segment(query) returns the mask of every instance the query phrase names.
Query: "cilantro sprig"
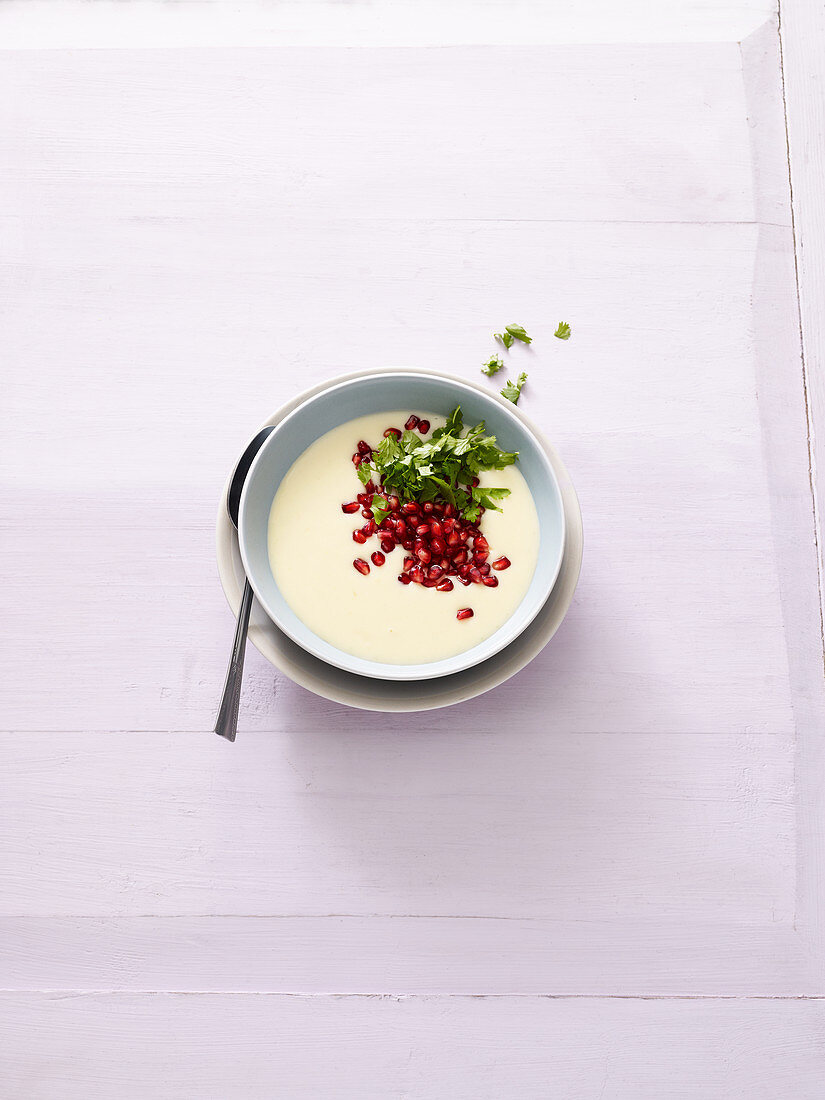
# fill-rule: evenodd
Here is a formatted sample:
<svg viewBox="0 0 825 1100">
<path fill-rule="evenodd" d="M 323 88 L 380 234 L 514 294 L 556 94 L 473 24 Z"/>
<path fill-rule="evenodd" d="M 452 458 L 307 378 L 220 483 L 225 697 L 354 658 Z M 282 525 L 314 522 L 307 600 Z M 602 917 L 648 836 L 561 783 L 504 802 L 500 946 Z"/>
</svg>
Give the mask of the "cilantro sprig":
<svg viewBox="0 0 825 1100">
<path fill-rule="evenodd" d="M 505 331 L 517 340 L 529 345 L 532 341 L 532 339 L 527 333 L 523 325 L 517 324 L 508 324 Z"/>
<path fill-rule="evenodd" d="M 502 343 L 506 349 L 512 348 L 513 343 L 517 340 L 529 345 L 533 340 L 527 333 L 523 325 L 515 323 L 505 326 L 503 332 L 494 333 L 494 338 Z"/>
<path fill-rule="evenodd" d="M 554 336 L 562 340 L 566 340 L 570 338 L 571 334 L 571 326 L 566 322 L 559 322 L 558 326 L 554 334 Z"/>
<path fill-rule="evenodd" d="M 512 403 L 517 404 L 523 387 L 526 382 L 528 377 L 526 372 L 521 372 L 516 382 L 508 381 L 500 392 L 502 396 L 511 401 Z"/>
<path fill-rule="evenodd" d="M 482 366 L 482 373 L 486 374 L 490 378 L 504 367 L 504 363 L 502 357 L 496 354 L 491 356 Z"/>
<path fill-rule="evenodd" d="M 502 451 L 497 445 L 496 436 L 488 435 L 483 421 L 465 431 L 460 405 L 451 412 L 444 427 L 436 428 L 427 439 L 414 431 L 404 431 L 400 439 L 392 435 L 384 438 L 369 462 L 362 462 L 358 469 L 358 477 L 364 485 L 371 479 L 383 485 L 384 491 L 394 493 L 404 500 L 415 500 L 422 503 L 440 498 L 450 502 L 469 522 L 477 522 L 482 508 L 501 511 L 499 504 L 509 493 L 509 489 L 472 486 L 481 471 L 502 469 L 516 462 L 518 453 Z M 376 496 L 371 509 L 378 524 L 388 515 L 381 496 Z"/>
</svg>

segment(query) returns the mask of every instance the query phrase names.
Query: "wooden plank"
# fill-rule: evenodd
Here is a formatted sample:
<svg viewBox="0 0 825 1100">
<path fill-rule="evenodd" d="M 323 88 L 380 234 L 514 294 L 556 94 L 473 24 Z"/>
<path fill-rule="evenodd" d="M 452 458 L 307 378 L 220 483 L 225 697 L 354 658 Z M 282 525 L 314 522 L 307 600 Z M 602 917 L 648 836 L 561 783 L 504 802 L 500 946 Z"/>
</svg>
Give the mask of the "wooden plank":
<svg viewBox="0 0 825 1100">
<path fill-rule="evenodd" d="M 825 142 L 825 109 L 822 102 L 822 88 L 825 81 L 825 13 L 821 4 L 799 0 L 783 0 L 781 7 L 781 33 L 788 148 L 792 189 L 798 300 L 799 346 L 807 400 L 807 437 L 813 505 L 813 521 L 818 545 L 820 630 L 825 619 L 825 588 L 823 584 L 823 534 L 822 527 L 825 460 L 825 321 L 821 307 L 825 296 L 825 220 L 821 206 L 821 180 Z M 799 909 L 809 929 L 813 952 L 820 958 L 825 954 L 825 907 L 821 904 L 825 891 L 825 818 L 821 777 L 825 763 L 822 738 L 813 736 L 809 722 L 801 727 L 800 755 L 807 761 L 798 773 L 799 835 L 804 855 L 799 864 Z M 822 710 L 818 712 L 817 729 L 821 729 Z"/>
<path fill-rule="evenodd" d="M 775 0 L 672 0 L 652 7 L 646 0 L 626 0 L 619 12 L 609 0 L 562 0 L 549 6 L 536 0 L 488 0 L 482 7 L 471 0 L 380 0 L 342 5 L 332 0 L 304 0 L 298 5 L 280 0 L 246 0 L 241 4 L 220 0 L 192 0 L 184 5 L 159 4 L 154 0 L 132 0 L 125 6 L 113 0 L 98 0 L 91 6 L 78 0 L 5 0 L 0 11 L 0 32 L 6 48 L 142 48 L 311 45 L 352 47 L 490 45 L 554 45 L 574 42 L 739 41 L 776 12 Z"/>
<path fill-rule="evenodd" d="M 74 51 L 6 53 L 0 77 L 0 127 L 8 169 L 0 195 L 3 209 L 31 217 L 105 214 L 150 234 L 158 219 L 205 217 L 213 231 L 230 212 L 241 212 L 254 223 L 272 209 L 320 220 L 331 212 L 351 218 L 686 221 L 753 220 L 754 202 L 739 50 L 733 43 L 693 45 L 532 48 L 396 50 L 286 50 Z M 356 271 L 368 268 L 366 246 L 352 259 Z"/>
<path fill-rule="evenodd" d="M 823 549 L 822 517 L 825 512 L 823 480 L 825 476 L 825 320 L 821 307 L 825 297 L 825 220 L 821 200 L 821 182 L 825 160 L 825 108 L 821 91 L 825 80 L 825 11 L 821 5 L 807 0 L 783 0 L 781 7 L 781 37 L 783 45 L 784 78 L 798 278 L 800 339 L 809 411 L 811 477 L 814 491 L 818 540 L 821 564 Z"/>
<path fill-rule="evenodd" d="M 1 854 L 0 913 L 12 916 L 228 914 L 293 915 L 422 915 L 644 921 L 707 921 L 710 940 L 715 921 L 791 925 L 794 917 L 795 866 L 792 741 L 774 735 L 563 735 L 536 722 L 515 722 L 492 729 L 482 720 L 458 727 L 419 724 L 413 715 L 366 724 L 326 723 L 270 734 L 248 734 L 231 750 L 211 734 L 34 734 L 2 737 L 5 811 L 14 825 Z"/>
<path fill-rule="evenodd" d="M 825 986 L 825 968 L 811 954 L 805 939 L 776 913 L 767 922 L 649 918 L 581 919 L 373 916 L 0 917 L 0 970 L 5 991 L 102 989 L 116 991 L 325 993 L 392 995 L 551 996 L 792 996 L 821 994 Z"/>
<path fill-rule="evenodd" d="M 272 1096 L 385 1100 L 390 1097 L 544 1100 L 548 1095 L 587 1100 L 591 1097 L 690 1100 L 819 1100 L 825 1067 L 825 1006 L 822 1001 L 608 1000 L 441 998 L 366 998 L 239 996 L 4 994 L 0 1006 L 8 1025 L 0 1056 L 0 1074 L 9 1095 L 44 1100 L 116 1096 L 144 1100 L 145 1096 L 269 1100 Z"/>
</svg>

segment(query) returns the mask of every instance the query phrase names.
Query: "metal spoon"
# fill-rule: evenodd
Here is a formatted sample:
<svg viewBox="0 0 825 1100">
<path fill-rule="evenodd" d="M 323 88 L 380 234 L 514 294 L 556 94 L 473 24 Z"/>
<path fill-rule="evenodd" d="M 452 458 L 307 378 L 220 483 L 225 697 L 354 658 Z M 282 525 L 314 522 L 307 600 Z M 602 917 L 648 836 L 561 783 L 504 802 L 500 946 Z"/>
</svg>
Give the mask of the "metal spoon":
<svg viewBox="0 0 825 1100">
<path fill-rule="evenodd" d="M 253 597 L 253 592 L 249 581 L 246 577 L 239 611 L 232 653 L 213 732 L 233 742 L 236 737 L 247 632 Z M 253 461 L 261 447 L 273 430 L 273 425 L 261 430 L 248 445 L 235 467 L 227 496 L 227 513 L 237 531 L 241 494 L 245 480 Z"/>
</svg>

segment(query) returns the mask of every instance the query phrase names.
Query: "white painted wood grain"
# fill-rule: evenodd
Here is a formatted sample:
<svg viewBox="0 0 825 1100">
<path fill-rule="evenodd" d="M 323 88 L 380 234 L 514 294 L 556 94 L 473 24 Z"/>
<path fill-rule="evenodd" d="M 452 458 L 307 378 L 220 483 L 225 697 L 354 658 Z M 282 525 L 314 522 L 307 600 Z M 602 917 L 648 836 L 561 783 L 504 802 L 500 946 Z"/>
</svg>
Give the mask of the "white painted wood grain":
<svg viewBox="0 0 825 1100">
<path fill-rule="evenodd" d="M 789 997 L 822 995 L 825 979 L 819 959 L 812 958 L 808 939 L 787 924 L 727 922 L 690 921 L 582 919 L 379 916 L 209 916 L 1 917 L 3 988 L 9 991 L 99 989 L 120 991 L 329 993 L 390 995 L 649 996 Z"/>
<path fill-rule="evenodd" d="M 672 1100 L 820 1100 L 825 1063 L 825 1007 L 822 1001 L 607 1000 L 443 998 L 365 998 L 241 996 L 151 996 L 6 994 L 0 1004 L 10 1024 L 0 1055 L 0 1072 L 12 1095 L 41 1100 L 118 1096 L 127 1099 L 221 1096 L 229 1100 L 267 1100 L 274 1095 L 292 1098 L 433 1098 L 545 1100 L 550 1095 L 572 1100 Z"/>
<path fill-rule="evenodd" d="M 259 215 L 320 220 L 327 216 L 382 219 L 623 220 L 667 221 L 752 220 L 754 206 L 740 57 L 735 43 L 695 45 L 531 48 L 420 50 L 67 51 L 6 53 L 0 76 L 5 155 L 11 166 L 0 196 L 21 216 L 57 215 L 63 222 L 100 213 L 149 243 L 167 219 L 206 218 L 212 228 L 243 214 L 252 237 Z M 210 232 L 204 247 L 220 243 Z"/>
<path fill-rule="evenodd" d="M 626 0 L 619 9 L 608 0 L 579 0 L 545 4 L 538 0 L 487 0 L 483 5 L 467 0 L 358 0 L 344 4 L 329 0 L 240 0 L 192 0 L 185 4 L 171 4 L 156 0 L 129 0 L 128 6 L 113 0 L 96 0 L 93 5 L 77 0 L 5 0 L 0 10 L 0 33 L 5 48 L 142 48 L 312 45 L 348 47 L 486 45 L 606 42 L 738 41 L 775 14 L 776 0 L 663 0 L 653 6 L 645 0 Z"/>
<path fill-rule="evenodd" d="M 7 807 L 15 828 L 3 848 L 0 912 L 7 915 L 205 914 L 318 915 L 332 914 L 576 918 L 681 921 L 702 920 L 791 925 L 794 915 L 793 750 L 787 740 L 777 736 L 588 735 L 559 737 L 536 722 L 493 730 L 471 721 L 451 737 L 449 727 L 419 728 L 414 716 L 376 720 L 360 733 L 337 723 L 270 734 L 247 734 L 231 755 L 214 736 L 203 734 L 35 735 L 1 738 Z"/>
</svg>

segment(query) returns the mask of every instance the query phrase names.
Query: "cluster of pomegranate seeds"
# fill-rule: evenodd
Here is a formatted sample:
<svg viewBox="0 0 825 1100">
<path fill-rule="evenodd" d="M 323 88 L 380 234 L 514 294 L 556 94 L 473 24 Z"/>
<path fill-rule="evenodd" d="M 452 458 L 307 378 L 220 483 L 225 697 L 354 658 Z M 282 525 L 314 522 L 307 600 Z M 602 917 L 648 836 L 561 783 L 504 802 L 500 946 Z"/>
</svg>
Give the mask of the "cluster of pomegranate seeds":
<svg viewBox="0 0 825 1100">
<path fill-rule="evenodd" d="M 406 553 L 398 579 L 402 585 L 417 584 L 445 592 L 454 590 L 454 582 L 466 586 L 479 583 L 492 588 L 497 587 L 500 579 L 492 573 L 510 568 L 510 561 L 506 556 L 489 563 L 489 543 L 478 527 L 484 508 L 475 522 L 467 521 L 450 503 L 440 500 L 423 502 L 405 501 L 369 480 L 354 501 L 342 503 L 342 512 L 351 516 L 360 511 L 364 524 L 353 531 L 352 538 L 359 546 L 377 534 L 381 550 L 370 555 L 374 567 L 384 566 L 387 556 L 400 546 Z M 351 459 L 356 468 L 373 457 L 373 449 L 362 439 Z M 430 422 L 412 414 L 404 424 L 407 431 L 429 432 Z M 353 560 L 354 568 L 363 575 L 369 574 L 370 566 L 363 558 Z M 462 608 L 456 613 L 459 620 L 470 619 L 474 613 L 471 608 Z M 389 427 L 382 435 L 402 437 L 401 429 Z M 374 504 L 385 517 L 377 524 L 373 511 Z M 473 478 L 472 487 L 478 486 L 478 478 Z"/>
</svg>

